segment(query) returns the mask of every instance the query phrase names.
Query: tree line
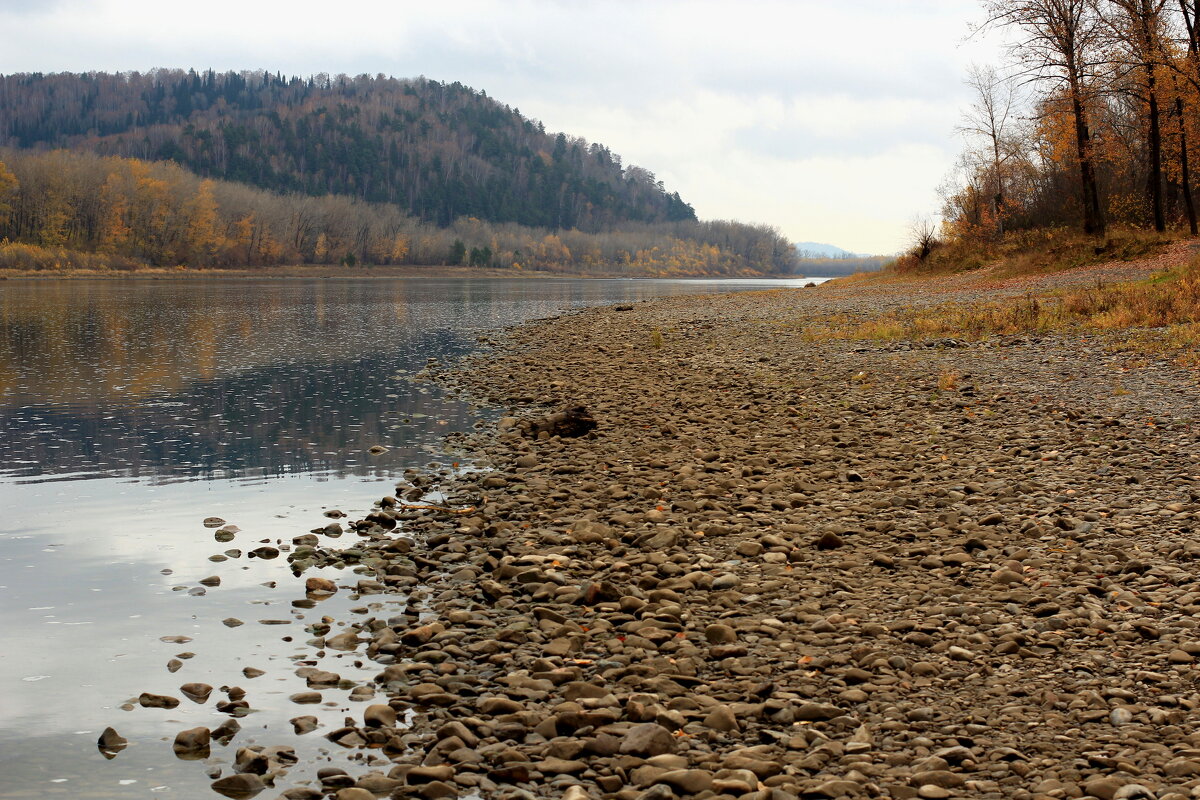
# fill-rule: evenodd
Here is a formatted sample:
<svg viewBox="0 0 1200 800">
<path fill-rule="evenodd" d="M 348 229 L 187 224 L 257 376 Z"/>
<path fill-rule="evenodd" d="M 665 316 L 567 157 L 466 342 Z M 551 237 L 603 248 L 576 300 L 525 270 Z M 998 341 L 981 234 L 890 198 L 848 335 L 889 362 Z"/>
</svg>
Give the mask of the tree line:
<svg viewBox="0 0 1200 800">
<path fill-rule="evenodd" d="M 961 125 L 968 145 L 943 189 L 945 229 L 954 238 L 993 240 L 1012 230 L 1073 226 L 1102 240 L 1111 225 L 1137 226 L 1162 232 L 1174 226 L 1197 234 L 1194 169 L 1200 134 L 1200 4 L 1197 0 L 983 0 L 986 18 L 981 30 L 998 29 L 1011 36 L 1006 64 L 973 67 L 967 78 L 974 100 Z M 927 247 L 930 231 L 926 227 L 921 238 Z"/>
<path fill-rule="evenodd" d="M 397 204 L 371 203 L 350 196 L 285 195 L 238 183 L 201 177 L 177 164 L 64 150 L 46 151 L 0 149 L 0 267 L 30 268 L 117 266 L 251 267 L 301 263 L 337 265 L 458 265 L 587 273 L 622 273 L 644 275 L 723 275 L 792 273 L 797 262 L 790 243 L 773 228 L 726 221 L 685 220 L 625 223 L 621 228 L 599 232 L 535 227 L 463 216 L 443 227 L 409 214 Z"/>
<path fill-rule="evenodd" d="M 549 135 L 541 124 L 460 83 L 397 79 L 381 75 L 289 77 L 263 72 L 202 72 L 160 69 L 145 73 L 31 73 L 0 75 L 0 145 L 18 148 L 79 149 L 148 161 L 172 160 L 204 177 L 244 183 L 282 193 L 350 196 L 367 202 L 393 204 L 421 220 L 446 227 L 462 216 L 539 227 L 600 232 L 631 222 L 658 223 L 696 220 L 693 208 L 646 169 L 629 165 L 603 145 L 563 134 Z"/>
</svg>

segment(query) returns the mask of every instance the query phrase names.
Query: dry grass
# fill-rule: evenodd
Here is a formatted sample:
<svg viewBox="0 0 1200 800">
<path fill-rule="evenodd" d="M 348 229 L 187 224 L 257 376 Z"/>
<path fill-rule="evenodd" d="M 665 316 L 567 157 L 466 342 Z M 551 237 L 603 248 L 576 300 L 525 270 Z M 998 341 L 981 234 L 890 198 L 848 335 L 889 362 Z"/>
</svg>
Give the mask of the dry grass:
<svg viewBox="0 0 1200 800">
<path fill-rule="evenodd" d="M 1057 228 L 1010 232 L 998 241 L 968 238 L 951 240 L 940 244 L 922 261 L 909 254 L 899 258 L 887 269 L 898 274 L 920 275 L 957 273 L 992 267 L 996 277 L 1048 274 L 1104 262 L 1139 259 L 1152 255 L 1180 237 L 1176 235 L 1162 234 L 1135 228 L 1113 228 L 1103 243 L 1074 230 Z"/>
<path fill-rule="evenodd" d="M 957 390 L 961 378 L 961 374 L 952 370 L 946 370 L 939 374 L 938 383 L 938 389 L 941 391 L 953 391 Z"/>
<path fill-rule="evenodd" d="M 46 247 L 12 242 L 5 239 L 0 241 L 0 270 L 23 272 L 42 272 L 69 273 L 83 271 L 91 272 L 126 271 L 143 268 L 144 264 L 125 257 L 83 252 L 60 247 Z"/>
<path fill-rule="evenodd" d="M 832 316 L 805 328 L 804 337 L 810 340 L 841 339 L 885 341 L 954 338 L 977 340 L 992 336 L 1037 333 L 1070 329 L 1100 331 L 1154 330 L 1149 338 L 1172 350 L 1196 350 L 1200 343 L 1200 257 L 1182 268 L 1140 282 L 1090 287 L 1040 296 L 1030 294 L 1013 300 L 950 304 L 892 312 L 864 321 Z"/>
</svg>

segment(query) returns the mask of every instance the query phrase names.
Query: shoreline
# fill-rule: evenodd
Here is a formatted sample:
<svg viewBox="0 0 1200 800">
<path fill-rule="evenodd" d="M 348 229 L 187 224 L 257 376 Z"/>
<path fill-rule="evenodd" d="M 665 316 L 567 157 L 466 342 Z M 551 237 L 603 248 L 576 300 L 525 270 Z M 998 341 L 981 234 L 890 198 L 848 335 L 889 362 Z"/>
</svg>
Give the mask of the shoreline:
<svg viewBox="0 0 1200 800">
<path fill-rule="evenodd" d="M 481 467 L 450 482 L 444 505 L 466 513 L 405 509 L 386 499 L 359 530 L 368 591 L 410 591 L 421 600 L 420 621 L 355 620 L 344 629 L 383 668 L 374 684 L 389 701 L 366 709 L 364 722 L 327 734 L 342 745 L 380 746 L 389 760 L 358 785 L 398 797 L 481 793 L 486 797 L 912 797 L 1187 797 L 1200 782 L 1199 738 L 1184 724 L 1200 704 L 1193 665 L 1200 654 L 1200 595 L 1185 562 L 1200 555 L 1190 538 L 1198 515 L 1193 410 L 1200 394 L 1185 370 L 1107 351 L 1097 337 L 1054 335 L 898 349 L 893 343 L 802 342 L 803 318 L 872 301 L 832 285 L 826 290 L 658 299 L 622 312 L 607 306 L 520 326 L 498 348 L 431 376 L 451 388 L 517 412 L 497 429 L 455 440 Z M 600 427 L 582 438 L 526 439 L 515 421 L 574 403 L 585 405 Z M 297 551 L 292 560 L 332 563 L 345 553 Z M 400 545 L 389 531 L 396 519 L 414 540 Z M 412 710 L 412 725 L 396 727 L 395 716 Z M 319 797 L 300 788 L 285 797 Z"/>
<path fill-rule="evenodd" d="M 491 268 L 440 266 L 395 266 L 361 267 L 315 266 L 297 265 L 248 269 L 183 269 L 151 268 L 127 270 L 74 270 L 58 272 L 51 270 L 13 270 L 0 268 L 0 281 L 13 280 L 132 280 L 261 279 L 329 278 L 497 278 L 520 279 L 653 279 L 670 278 L 684 280 L 764 279 L 769 280 L 809 280 L 809 276 L 793 275 L 690 275 L 660 276 L 648 274 L 631 275 L 627 273 L 579 273 Z"/>
</svg>

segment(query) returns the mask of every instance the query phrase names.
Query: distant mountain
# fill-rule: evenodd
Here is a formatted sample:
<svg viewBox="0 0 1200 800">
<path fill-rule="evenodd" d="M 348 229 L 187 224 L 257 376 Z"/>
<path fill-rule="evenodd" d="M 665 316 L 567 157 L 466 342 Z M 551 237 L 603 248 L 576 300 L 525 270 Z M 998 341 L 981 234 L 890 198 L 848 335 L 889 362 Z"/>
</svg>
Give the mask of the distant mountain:
<svg viewBox="0 0 1200 800">
<path fill-rule="evenodd" d="M 796 253 L 802 258 L 852 258 L 861 257 L 861 254 L 854 253 L 833 245 L 814 242 L 800 242 L 795 244 Z"/>
<path fill-rule="evenodd" d="M 0 75 L 0 146 L 41 150 L 66 148 L 149 161 L 172 161 L 203 177 L 245 183 L 270 191 L 314 196 L 343 195 L 374 203 L 391 203 L 423 221 L 446 227 L 461 217 L 561 230 L 609 231 L 630 223 L 656 224 L 695 221 L 694 209 L 647 170 L 626 164 L 605 146 L 562 134 L 552 134 L 520 112 L 462 84 L 366 76 L 316 76 L 304 79 L 263 72 L 202 72 L 160 69 L 145 73 L 37 73 Z"/>
</svg>

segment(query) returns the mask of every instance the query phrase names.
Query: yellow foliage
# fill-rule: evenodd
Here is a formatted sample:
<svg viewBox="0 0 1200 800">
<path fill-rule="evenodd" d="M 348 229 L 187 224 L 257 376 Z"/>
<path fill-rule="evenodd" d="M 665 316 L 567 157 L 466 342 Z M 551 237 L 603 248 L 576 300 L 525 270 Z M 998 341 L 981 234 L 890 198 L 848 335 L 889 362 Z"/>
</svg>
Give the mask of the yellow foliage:
<svg viewBox="0 0 1200 800">
<path fill-rule="evenodd" d="M 13 201 L 20 187 L 20 183 L 16 177 L 6 166 L 3 161 L 0 161 L 0 224 L 6 223 L 13 210 Z"/>
<path fill-rule="evenodd" d="M 409 242 L 408 237 L 402 234 L 397 234 L 393 241 L 390 256 L 391 262 L 395 264 L 403 264 L 408 256 L 409 250 Z"/>
</svg>

